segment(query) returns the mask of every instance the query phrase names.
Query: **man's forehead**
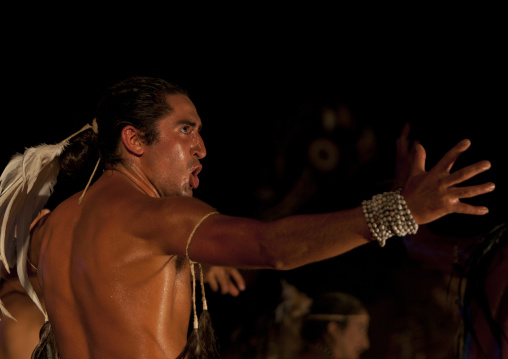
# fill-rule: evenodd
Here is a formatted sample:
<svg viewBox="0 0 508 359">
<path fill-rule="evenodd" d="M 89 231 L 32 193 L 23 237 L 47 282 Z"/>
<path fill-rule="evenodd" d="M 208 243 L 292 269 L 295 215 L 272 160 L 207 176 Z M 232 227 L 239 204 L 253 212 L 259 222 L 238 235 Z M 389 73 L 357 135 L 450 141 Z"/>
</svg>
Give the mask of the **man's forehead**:
<svg viewBox="0 0 508 359">
<path fill-rule="evenodd" d="M 166 100 L 169 105 L 176 110 L 177 109 L 188 110 L 197 112 L 195 107 L 193 103 L 187 95 L 181 94 L 170 94 L 166 96 Z"/>
<path fill-rule="evenodd" d="M 188 96 L 181 94 L 174 94 L 170 95 L 167 95 L 166 99 L 172 110 L 168 117 L 176 121 L 184 121 L 194 123 L 197 127 L 201 127 L 201 120 L 198 114 L 195 106 Z"/>
</svg>

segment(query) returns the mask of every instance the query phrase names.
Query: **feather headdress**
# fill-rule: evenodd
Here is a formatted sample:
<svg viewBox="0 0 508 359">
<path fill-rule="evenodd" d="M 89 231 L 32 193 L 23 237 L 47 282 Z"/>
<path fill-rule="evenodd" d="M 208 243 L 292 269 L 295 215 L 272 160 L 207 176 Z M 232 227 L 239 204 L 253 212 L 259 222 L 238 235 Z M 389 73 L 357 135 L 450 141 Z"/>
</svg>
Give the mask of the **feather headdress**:
<svg viewBox="0 0 508 359">
<path fill-rule="evenodd" d="M 30 241 L 30 228 L 31 223 L 46 204 L 56 183 L 60 167 L 59 160 L 70 139 L 82 132 L 90 128 L 97 132 L 97 125 L 95 119 L 92 125 L 88 124 L 78 131 L 59 143 L 51 145 L 42 144 L 35 147 L 27 148 L 23 154 L 15 154 L 9 162 L 0 177 L 0 259 L 7 272 L 16 266 L 18 277 L 23 288 L 45 316 L 47 321 L 47 316 L 29 280 L 27 269 L 27 258 Z M 7 316 L 14 319 L 8 311 L 0 300 L 0 311 Z"/>
</svg>

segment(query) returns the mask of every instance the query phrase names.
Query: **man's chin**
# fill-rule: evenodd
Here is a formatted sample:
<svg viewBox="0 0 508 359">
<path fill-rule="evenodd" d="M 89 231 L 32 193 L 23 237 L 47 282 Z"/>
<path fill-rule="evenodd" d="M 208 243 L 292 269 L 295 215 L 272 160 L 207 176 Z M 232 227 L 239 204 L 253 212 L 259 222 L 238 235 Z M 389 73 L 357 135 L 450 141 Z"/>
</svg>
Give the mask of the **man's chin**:
<svg viewBox="0 0 508 359">
<path fill-rule="evenodd" d="M 181 195 L 184 196 L 189 197 L 193 197 L 193 189 L 194 188 L 190 187 Z"/>
<path fill-rule="evenodd" d="M 189 187 L 185 187 L 187 188 L 183 188 L 177 191 L 170 192 L 167 196 L 170 197 L 193 197 L 193 188 Z"/>
</svg>

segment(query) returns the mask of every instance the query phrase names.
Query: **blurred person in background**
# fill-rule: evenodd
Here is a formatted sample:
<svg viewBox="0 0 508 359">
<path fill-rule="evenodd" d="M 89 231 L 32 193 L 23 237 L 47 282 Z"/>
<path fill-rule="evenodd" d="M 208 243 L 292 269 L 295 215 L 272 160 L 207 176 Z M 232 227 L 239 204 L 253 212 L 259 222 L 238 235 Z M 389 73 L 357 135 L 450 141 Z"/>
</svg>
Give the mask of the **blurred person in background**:
<svg viewBox="0 0 508 359">
<path fill-rule="evenodd" d="M 331 292 L 317 295 L 312 301 L 309 313 L 304 316 L 301 330 L 301 334 L 304 344 L 299 359 L 316 359 L 320 358 L 349 359 L 358 359 L 370 346 L 368 331 L 370 320 L 369 314 L 363 303 L 353 295 L 340 292 Z"/>
</svg>

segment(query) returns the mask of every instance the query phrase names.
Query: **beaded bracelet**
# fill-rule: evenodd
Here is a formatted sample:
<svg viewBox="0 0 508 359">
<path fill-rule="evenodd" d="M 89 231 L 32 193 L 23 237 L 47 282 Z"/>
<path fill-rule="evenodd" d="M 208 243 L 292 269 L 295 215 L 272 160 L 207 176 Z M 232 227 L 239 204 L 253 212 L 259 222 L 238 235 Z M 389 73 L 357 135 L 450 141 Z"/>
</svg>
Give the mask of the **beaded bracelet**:
<svg viewBox="0 0 508 359">
<path fill-rule="evenodd" d="M 418 229 L 418 225 L 414 220 L 409 210 L 403 197 L 400 193 L 402 189 L 398 189 L 393 192 L 385 192 L 381 194 L 374 195 L 371 200 L 364 200 L 362 203 L 363 212 L 370 230 L 373 236 L 378 242 L 381 247 L 384 247 L 387 239 L 395 235 L 403 238 L 406 234 L 415 234 Z"/>
</svg>

